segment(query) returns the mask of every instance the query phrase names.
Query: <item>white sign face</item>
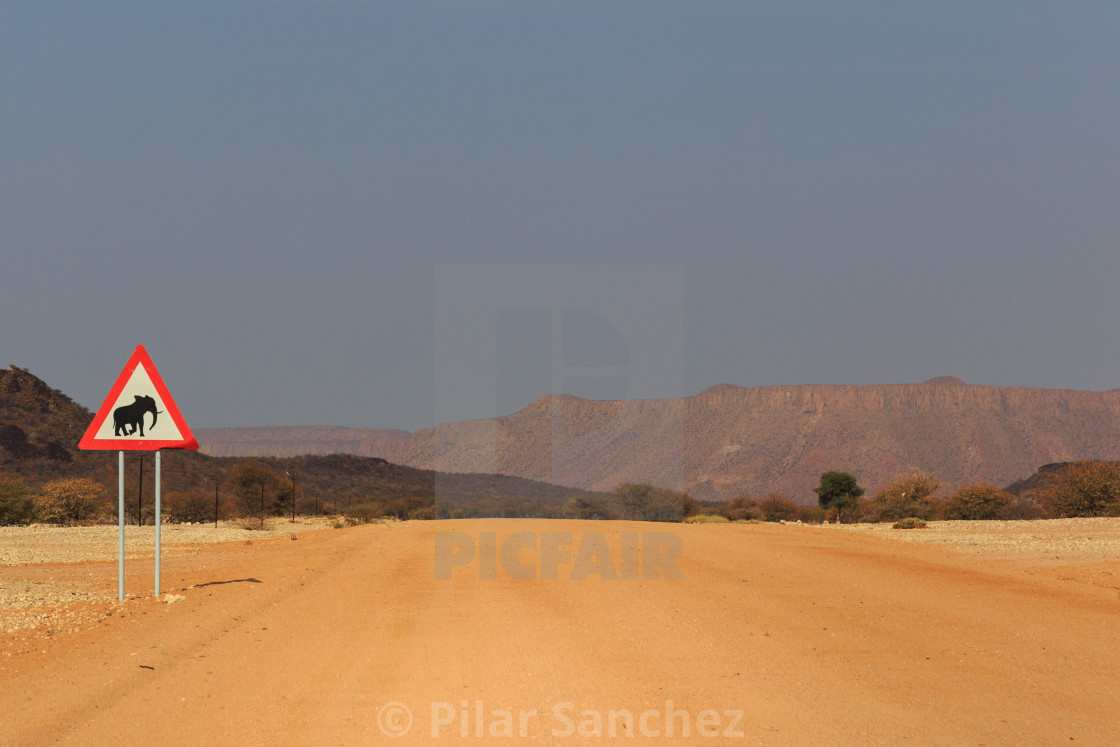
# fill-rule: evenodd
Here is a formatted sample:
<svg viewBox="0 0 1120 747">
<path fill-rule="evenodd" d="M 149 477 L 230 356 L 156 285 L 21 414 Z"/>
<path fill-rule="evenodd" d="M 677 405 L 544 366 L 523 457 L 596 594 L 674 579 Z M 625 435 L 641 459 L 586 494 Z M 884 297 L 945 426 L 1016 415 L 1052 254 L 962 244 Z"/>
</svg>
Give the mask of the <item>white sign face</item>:
<svg viewBox="0 0 1120 747">
<path fill-rule="evenodd" d="M 121 439 L 152 440 L 182 440 L 182 435 L 171 417 L 166 416 L 166 408 L 143 363 L 139 363 L 112 407 L 112 414 L 102 423 L 95 436 L 99 440 Z"/>
<path fill-rule="evenodd" d="M 175 449 L 197 450 L 198 444 L 143 346 L 138 345 L 79 444 L 80 449 L 148 450 Z"/>
</svg>

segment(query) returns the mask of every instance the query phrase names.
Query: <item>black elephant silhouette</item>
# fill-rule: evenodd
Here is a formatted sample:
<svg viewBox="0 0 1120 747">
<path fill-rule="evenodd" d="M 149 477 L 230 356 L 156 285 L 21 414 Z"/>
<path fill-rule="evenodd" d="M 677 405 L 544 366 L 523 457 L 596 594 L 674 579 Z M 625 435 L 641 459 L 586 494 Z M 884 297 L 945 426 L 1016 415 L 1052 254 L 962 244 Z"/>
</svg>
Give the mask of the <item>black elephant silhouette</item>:
<svg viewBox="0 0 1120 747">
<path fill-rule="evenodd" d="M 119 437 L 123 435 L 132 436 L 139 428 L 139 435 L 144 438 L 144 414 L 151 411 L 153 418 L 151 427 L 155 427 L 158 416 L 162 411 L 157 411 L 154 397 L 135 395 L 135 401 L 131 404 L 116 408 L 113 413 L 114 423 L 114 436 Z"/>
</svg>

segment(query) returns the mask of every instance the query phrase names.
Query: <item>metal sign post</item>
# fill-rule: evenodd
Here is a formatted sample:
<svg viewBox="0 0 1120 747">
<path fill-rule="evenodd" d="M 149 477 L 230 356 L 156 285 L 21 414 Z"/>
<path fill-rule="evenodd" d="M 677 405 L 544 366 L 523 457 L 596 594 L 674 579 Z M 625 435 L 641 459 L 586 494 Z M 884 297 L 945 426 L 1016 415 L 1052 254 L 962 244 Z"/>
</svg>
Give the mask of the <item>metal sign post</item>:
<svg viewBox="0 0 1120 747">
<path fill-rule="evenodd" d="M 119 522 L 118 526 L 119 546 L 118 578 L 119 582 L 119 601 L 124 601 L 124 567 L 125 545 L 125 503 L 124 470 L 125 458 L 123 449 L 119 454 L 118 474 L 119 478 Z"/>
<path fill-rule="evenodd" d="M 161 448 L 197 450 L 198 444 L 144 347 L 138 345 L 79 443 L 79 449 L 119 450 L 118 480 L 119 486 L 119 600 L 124 601 L 125 511 L 124 450 L 155 451 L 155 529 L 154 592 L 157 597 L 161 594 Z M 142 519 L 138 505 L 138 526 Z M 166 412 L 166 418 L 158 418 Z"/>
<path fill-rule="evenodd" d="M 155 554 L 154 577 L 154 592 L 157 598 L 160 594 L 161 554 L 161 453 L 158 449 L 155 453 L 155 513 L 154 517 L 155 529 Z"/>
</svg>

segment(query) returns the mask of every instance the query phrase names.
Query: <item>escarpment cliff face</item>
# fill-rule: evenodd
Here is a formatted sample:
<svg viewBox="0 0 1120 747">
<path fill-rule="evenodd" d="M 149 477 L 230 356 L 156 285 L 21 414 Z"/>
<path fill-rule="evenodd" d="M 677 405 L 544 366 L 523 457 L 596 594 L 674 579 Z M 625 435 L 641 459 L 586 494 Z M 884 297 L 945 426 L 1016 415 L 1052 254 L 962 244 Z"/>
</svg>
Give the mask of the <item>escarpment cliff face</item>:
<svg viewBox="0 0 1120 747">
<path fill-rule="evenodd" d="M 1120 459 L 1120 391 L 1100 392 L 971 386 L 949 376 L 917 384 L 858 386 L 811 385 L 747 388 L 720 384 L 691 397 L 661 400 L 593 401 L 566 395 L 545 396 L 513 414 L 493 419 L 450 423 L 416 432 L 333 428 L 202 429 L 197 434 L 204 453 L 232 456 L 349 452 L 443 472 L 494 472 L 596 490 L 609 490 L 621 481 L 645 481 L 686 490 L 697 499 L 724 499 L 742 492 L 757 496 L 776 490 L 804 503 L 816 500 L 812 491 L 821 473 L 832 468 L 852 472 L 870 493 L 885 485 L 892 476 L 913 466 L 933 471 L 952 487 L 979 480 L 1003 486 L 1034 472 L 1042 464 L 1088 458 Z"/>
</svg>

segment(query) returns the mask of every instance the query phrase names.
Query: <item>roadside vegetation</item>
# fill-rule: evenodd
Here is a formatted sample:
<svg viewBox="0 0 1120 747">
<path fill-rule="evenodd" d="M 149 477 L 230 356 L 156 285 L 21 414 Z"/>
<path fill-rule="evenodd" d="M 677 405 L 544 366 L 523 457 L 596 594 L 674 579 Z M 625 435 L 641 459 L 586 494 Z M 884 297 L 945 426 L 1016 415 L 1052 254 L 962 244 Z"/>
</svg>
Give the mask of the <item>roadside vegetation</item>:
<svg viewBox="0 0 1120 747">
<path fill-rule="evenodd" d="M 501 493 L 502 476 L 484 476 L 488 481 L 469 491 L 411 490 L 393 482 L 365 492 L 356 473 L 343 490 L 326 492 L 314 485 L 306 490 L 289 470 L 276 470 L 265 460 L 247 459 L 237 461 L 211 491 L 173 490 L 162 495 L 162 520 L 171 523 L 207 523 L 222 519 L 237 519 L 245 526 L 263 526 L 269 517 L 336 516 L 340 526 L 387 520 L 424 520 L 440 518 L 554 518 L 701 523 L 801 522 L 806 523 L 890 523 L 901 528 L 919 527 L 936 520 L 999 520 L 1120 516 L 1120 463 L 1093 461 L 1049 465 L 1029 480 L 1005 490 L 990 484 L 969 484 L 950 491 L 935 473 L 915 468 L 895 476 L 887 486 L 868 496 L 852 474 L 836 470 L 824 472 L 816 489 L 817 502 L 808 506 L 776 491 L 758 497 L 740 494 L 722 503 L 701 503 L 682 492 L 645 483 L 624 482 L 609 493 L 580 493 L 569 490 L 566 499 L 549 494 Z M 66 526 L 117 521 L 117 495 L 96 479 L 66 477 L 30 487 L 22 476 L 0 473 L 0 525 L 53 524 Z M 126 515 L 129 523 L 150 523 L 155 519 L 151 496 L 131 488 L 126 494 Z"/>
</svg>

